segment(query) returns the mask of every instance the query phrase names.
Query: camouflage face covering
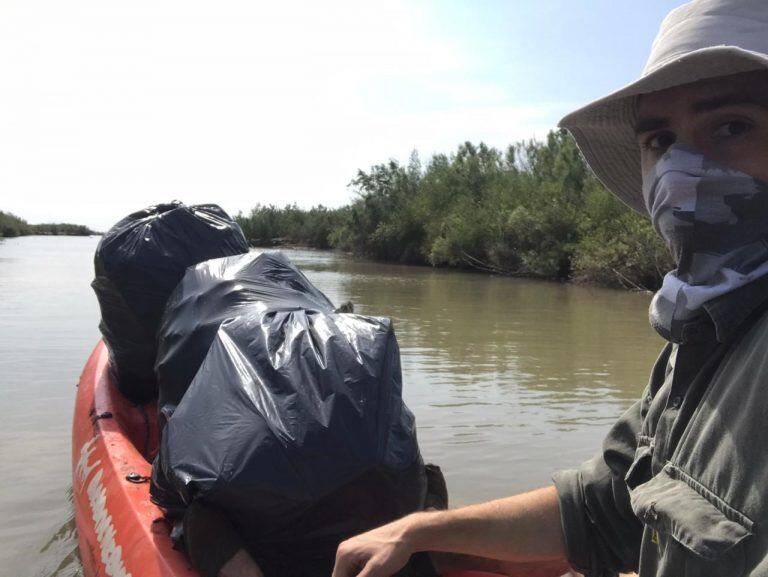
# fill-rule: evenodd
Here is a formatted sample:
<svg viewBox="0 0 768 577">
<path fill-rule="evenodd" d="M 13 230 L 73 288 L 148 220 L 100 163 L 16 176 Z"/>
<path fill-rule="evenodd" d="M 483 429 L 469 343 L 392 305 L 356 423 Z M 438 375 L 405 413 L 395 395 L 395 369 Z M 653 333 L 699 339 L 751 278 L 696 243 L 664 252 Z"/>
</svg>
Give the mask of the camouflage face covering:
<svg viewBox="0 0 768 577">
<path fill-rule="evenodd" d="M 673 145 L 663 156 L 644 180 L 644 198 L 655 230 L 665 240 L 677 263 L 677 269 L 666 274 L 661 288 L 654 296 L 650 309 L 650 323 L 666 340 L 680 343 L 683 324 L 699 315 L 704 303 L 742 286 L 768 273 L 768 184 L 743 173 L 716 164 L 696 152 L 679 145 Z"/>
</svg>

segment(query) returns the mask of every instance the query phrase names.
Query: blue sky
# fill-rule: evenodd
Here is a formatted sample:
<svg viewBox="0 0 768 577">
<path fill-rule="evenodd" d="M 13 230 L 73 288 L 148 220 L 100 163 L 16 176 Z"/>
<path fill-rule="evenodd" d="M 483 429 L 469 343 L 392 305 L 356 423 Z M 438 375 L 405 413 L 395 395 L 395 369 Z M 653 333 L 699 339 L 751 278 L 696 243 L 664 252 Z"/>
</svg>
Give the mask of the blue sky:
<svg viewBox="0 0 768 577">
<path fill-rule="evenodd" d="M 33 222 L 70 221 L 104 230 L 127 213 L 147 205 L 177 198 L 189 203 L 217 202 L 232 214 L 260 203 L 340 206 L 353 196 L 347 185 L 358 169 L 393 158 L 405 161 L 414 148 L 426 162 L 432 153 L 453 151 L 465 139 L 501 147 L 521 139 L 543 138 L 563 114 L 634 79 L 640 72 L 660 22 L 679 1 L 538 0 L 413 2 L 407 0 L 295 2 L 140 0 L 127 4 L 88 0 L 64 3 L 51 0 L 5 0 L 0 11 L 0 74 L 5 88 L 0 94 L 0 207 Z"/>
</svg>

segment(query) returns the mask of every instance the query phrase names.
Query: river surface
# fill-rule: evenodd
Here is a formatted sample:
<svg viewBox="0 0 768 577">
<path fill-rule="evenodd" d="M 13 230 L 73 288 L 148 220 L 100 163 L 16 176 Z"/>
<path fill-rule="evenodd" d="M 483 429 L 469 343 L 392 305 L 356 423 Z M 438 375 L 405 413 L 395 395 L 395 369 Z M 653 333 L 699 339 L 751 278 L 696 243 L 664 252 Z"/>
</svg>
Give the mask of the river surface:
<svg viewBox="0 0 768 577">
<path fill-rule="evenodd" d="M 547 484 L 553 471 L 575 465 L 595 453 L 611 423 L 640 395 L 661 342 L 646 322 L 649 295 L 450 271 L 367 262 L 328 252 L 287 250 L 289 257 L 337 304 L 351 299 L 359 313 L 393 317 L 402 353 L 405 399 L 417 418 L 419 440 L 425 459 L 443 467 L 453 506 L 499 497 Z M 0 576 L 81 576 L 71 498 L 70 432 L 76 381 L 91 349 L 98 340 L 98 306 L 89 285 L 92 275 L 92 257 L 99 238 L 28 237 L 0 240 L 0 455 L 6 471 L 0 477 Z"/>
</svg>

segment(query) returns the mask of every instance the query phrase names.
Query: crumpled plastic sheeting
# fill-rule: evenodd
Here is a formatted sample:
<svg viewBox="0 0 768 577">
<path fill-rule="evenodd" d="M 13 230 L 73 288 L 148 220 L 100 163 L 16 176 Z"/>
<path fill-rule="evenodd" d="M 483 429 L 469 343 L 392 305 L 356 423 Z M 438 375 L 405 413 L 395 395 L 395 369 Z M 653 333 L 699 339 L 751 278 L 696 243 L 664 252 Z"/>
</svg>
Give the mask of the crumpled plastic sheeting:
<svg viewBox="0 0 768 577">
<path fill-rule="evenodd" d="M 153 206 L 131 214 L 117 223 L 102 237 L 95 254 L 95 278 L 92 283 L 101 309 L 100 329 L 110 353 L 110 372 L 121 392 L 133 402 L 143 403 L 157 397 L 157 384 L 154 374 L 156 350 L 156 334 L 167 299 L 183 276 L 187 267 L 212 258 L 248 253 L 248 246 L 240 227 L 217 205 L 186 206 L 177 201 L 172 203 Z"/>
<path fill-rule="evenodd" d="M 332 571 L 334 551 L 340 540 L 421 508 L 427 490 L 424 468 L 417 443 L 414 418 L 403 402 L 399 351 L 390 320 L 306 308 L 308 296 L 291 303 L 289 297 L 281 301 L 250 303 L 238 316 L 222 323 L 199 370 L 164 430 L 160 451 L 153 467 L 152 500 L 169 510 L 181 510 L 195 499 L 203 499 L 222 508 L 248 542 L 250 550 L 267 574 L 328 575 Z"/>
<path fill-rule="evenodd" d="M 158 334 L 158 349 L 155 370 L 159 386 L 159 408 L 166 419 L 170 417 L 192 381 L 207 353 L 222 322 L 248 311 L 272 309 L 281 310 L 303 309 L 331 314 L 335 308 L 330 300 L 309 281 L 286 256 L 279 252 L 253 253 L 210 260 L 189 268 L 168 301 Z M 276 357 L 283 354 L 280 350 L 275 352 Z"/>
</svg>

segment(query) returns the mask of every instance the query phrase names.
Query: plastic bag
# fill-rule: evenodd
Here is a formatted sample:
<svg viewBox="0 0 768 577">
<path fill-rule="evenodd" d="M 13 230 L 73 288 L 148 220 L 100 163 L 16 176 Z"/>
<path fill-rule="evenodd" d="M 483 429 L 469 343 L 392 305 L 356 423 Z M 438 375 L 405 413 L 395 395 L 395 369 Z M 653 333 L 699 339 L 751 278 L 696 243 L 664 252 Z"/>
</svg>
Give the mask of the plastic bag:
<svg viewBox="0 0 768 577">
<path fill-rule="evenodd" d="M 110 371 L 121 392 L 133 402 L 143 403 L 157 396 L 157 385 L 154 373 L 156 349 L 156 334 L 167 299 L 181 279 L 187 267 L 212 258 L 248 253 L 247 243 L 239 226 L 217 205 L 186 206 L 179 202 L 155 206 L 133 213 L 120 221 L 102 237 L 95 254 L 95 278 L 92 284 L 101 308 L 100 329 L 110 352 Z"/>
<path fill-rule="evenodd" d="M 158 334 L 158 350 L 155 370 L 159 386 L 159 407 L 165 418 L 169 418 L 189 386 L 206 355 L 222 321 L 239 315 L 253 305 L 271 308 L 302 308 L 329 313 L 333 312 L 333 305 L 281 252 L 249 254 L 210 260 L 189 268 L 168 301 Z"/>
<path fill-rule="evenodd" d="M 416 437 L 414 418 L 402 400 L 399 350 L 389 319 L 329 312 L 324 302 L 308 306 L 316 297 L 283 288 L 284 297 L 250 303 L 234 318 L 224 321 L 216 332 L 210 350 L 163 432 L 160 451 L 153 467 L 152 500 L 167 509 L 180 510 L 198 498 L 222 508 L 249 545 L 248 549 L 267 575 L 330 575 L 337 544 L 343 539 L 421 508 L 425 499 L 426 479 Z"/>
</svg>

